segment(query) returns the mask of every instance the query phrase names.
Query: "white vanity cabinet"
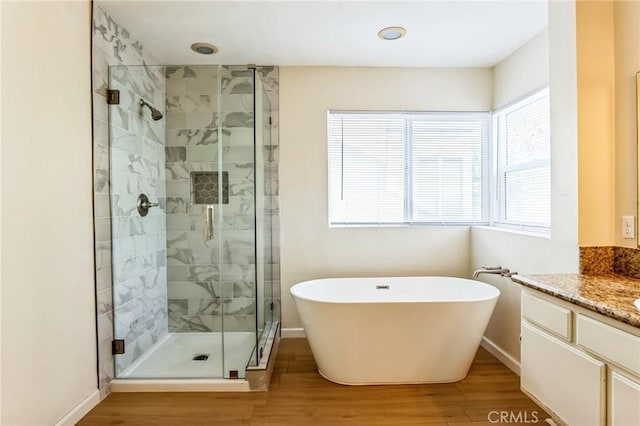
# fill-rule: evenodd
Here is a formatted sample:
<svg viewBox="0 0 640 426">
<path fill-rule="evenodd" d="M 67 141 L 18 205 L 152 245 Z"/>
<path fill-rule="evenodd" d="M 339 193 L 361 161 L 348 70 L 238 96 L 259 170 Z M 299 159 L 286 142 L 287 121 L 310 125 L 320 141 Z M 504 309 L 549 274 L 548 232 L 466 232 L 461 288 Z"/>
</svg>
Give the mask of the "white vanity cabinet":
<svg viewBox="0 0 640 426">
<path fill-rule="evenodd" d="M 609 411 L 610 425 L 640 425 L 640 383 L 637 381 L 616 371 L 612 371 L 610 375 L 610 400 Z"/>
<path fill-rule="evenodd" d="M 640 330 L 531 289 L 527 288 L 522 292 L 521 377 L 521 389 L 552 414 L 556 421 L 569 425 L 588 426 L 640 426 Z"/>
</svg>

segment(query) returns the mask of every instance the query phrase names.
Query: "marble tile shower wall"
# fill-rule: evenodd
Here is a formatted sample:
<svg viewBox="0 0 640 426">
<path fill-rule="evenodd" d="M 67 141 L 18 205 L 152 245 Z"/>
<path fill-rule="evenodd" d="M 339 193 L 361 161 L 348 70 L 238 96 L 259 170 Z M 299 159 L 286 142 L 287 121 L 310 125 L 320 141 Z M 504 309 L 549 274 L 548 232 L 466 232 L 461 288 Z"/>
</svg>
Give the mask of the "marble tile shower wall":
<svg viewBox="0 0 640 426">
<path fill-rule="evenodd" d="M 139 102 L 141 98 L 154 105 L 164 114 L 164 94 L 165 90 L 164 67 L 154 66 L 111 66 L 111 88 L 120 90 L 120 105 L 110 105 L 110 177 L 112 240 L 112 267 L 115 339 L 125 339 L 126 353 L 116 356 L 116 372 L 123 371 L 144 353 L 167 334 L 167 297 L 165 187 L 165 134 L 163 121 L 153 121 L 148 109 L 141 109 Z M 142 217 L 137 210 L 137 196 L 143 193 L 153 202 L 157 202 L 159 207 L 150 209 L 148 215 Z"/>
<path fill-rule="evenodd" d="M 109 65 L 141 65 L 157 63 L 131 35 L 128 31 L 113 20 L 96 2 L 93 9 L 92 50 L 94 185 L 94 199 L 97 303 L 99 388 L 102 397 L 107 396 L 109 383 L 114 377 L 114 359 L 111 353 L 114 326 L 113 300 L 122 305 L 123 311 L 116 313 L 119 321 L 115 328 L 128 336 L 129 342 L 136 341 L 127 348 L 128 358 L 123 358 L 124 364 L 140 354 L 141 350 L 166 332 L 166 306 L 162 307 L 162 294 L 166 289 L 163 230 L 163 220 L 160 212 L 154 212 L 152 220 L 143 224 L 126 215 L 132 213 L 130 192 L 140 189 L 149 190 L 151 197 L 162 195 L 163 185 L 157 185 L 164 177 L 164 157 L 162 124 L 150 122 L 136 107 L 134 94 L 142 96 L 159 108 L 163 107 L 164 78 L 158 67 L 140 67 L 136 73 L 126 72 L 123 67 L 115 76 L 121 84 L 133 90 L 122 90 L 121 107 L 113 107 L 114 135 L 118 141 L 110 160 L 109 143 L 109 112 L 106 100 L 106 92 L 109 86 Z M 110 180 L 111 168 L 126 169 L 127 178 Z M 112 190 L 120 192 L 112 205 L 109 198 Z M 112 250 L 112 219 L 116 241 Z M 125 232 L 136 233 L 135 237 L 123 238 Z M 113 280 L 119 282 L 112 288 Z"/>
<path fill-rule="evenodd" d="M 221 331 L 223 313 L 225 331 L 251 331 L 255 329 L 255 241 L 253 117 L 253 82 L 251 71 L 232 71 L 231 67 L 201 66 L 183 66 L 179 67 L 167 67 L 167 148 L 167 246 L 169 313 L 169 331 L 174 332 Z M 191 192 L 191 173 L 217 171 L 219 147 L 222 155 L 222 170 L 228 172 L 228 204 L 214 207 L 214 239 L 206 241 L 204 237 L 203 205 L 195 204 Z M 219 140 L 218 126 L 223 138 Z"/>
</svg>

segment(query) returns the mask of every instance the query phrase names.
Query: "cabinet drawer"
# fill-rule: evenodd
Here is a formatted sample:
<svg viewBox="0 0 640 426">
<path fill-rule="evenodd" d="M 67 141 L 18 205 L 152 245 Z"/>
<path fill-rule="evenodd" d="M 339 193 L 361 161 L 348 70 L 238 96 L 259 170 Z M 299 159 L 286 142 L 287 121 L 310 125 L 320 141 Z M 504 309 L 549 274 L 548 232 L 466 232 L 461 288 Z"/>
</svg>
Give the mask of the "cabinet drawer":
<svg viewBox="0 0 640 426">
<path fill-rule="evenodd" d="M 629 370 L 636 375 L 640 375 L 640 338 L 629 333 L 620 330 L 580 314 L 578 314 L 576 324 L 576 343 L 594 353 L 616 364 Z"/>
<path fill-rule="evenodd" d="M 553 336 L 523 322 L 522 326 L 521 387 L 558 416 L 567 425 L 586 425 L 593 426 L 605 424 L 606 405 L 605 384 L 606 369 L 603 363 Z"/>
<path fill-rule="evenodd" d="M 572 312 L 569 310 L 524 292 L 522 298 L 522 314 L 526 319 L 568 341 L 571 341 L 571 326 Z"/>
</svg>

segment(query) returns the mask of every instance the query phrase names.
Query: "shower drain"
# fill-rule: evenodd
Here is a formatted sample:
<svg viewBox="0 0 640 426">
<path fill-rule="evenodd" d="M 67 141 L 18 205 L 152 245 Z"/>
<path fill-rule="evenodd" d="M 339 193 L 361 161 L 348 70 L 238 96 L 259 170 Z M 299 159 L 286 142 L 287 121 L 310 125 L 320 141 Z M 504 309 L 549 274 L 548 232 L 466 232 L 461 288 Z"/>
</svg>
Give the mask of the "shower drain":
<svg viewBox="0 0 640 426">
<path fill-rule="evenodd" d="M 209 357 L 211 355 L 207 354 L 196 354 L 192 359 L 192 360 L 197 361 L 206 361 Z"/>
</svg>

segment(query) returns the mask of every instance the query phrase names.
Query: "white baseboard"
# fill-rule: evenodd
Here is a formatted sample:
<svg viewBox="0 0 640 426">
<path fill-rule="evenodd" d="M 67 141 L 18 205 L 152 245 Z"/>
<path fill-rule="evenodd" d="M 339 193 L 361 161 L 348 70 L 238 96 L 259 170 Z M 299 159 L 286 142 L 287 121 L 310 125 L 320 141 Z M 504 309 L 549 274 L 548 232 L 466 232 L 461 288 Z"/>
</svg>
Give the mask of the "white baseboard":
<svg viewBox="0 0 640 426">
<path fill-rule="evenodd" d="M 492 341 L 486 337 L 483 337 L 480 345 L 490 353 L 517 375 L 520 376 L 520 363 L 509 354 L 501 348 Z"/>
<path fill-rule="evenodd" d="M 86 414 L 100 402 L 100 393 L 97 389 L 93 392 L 56 423 L 55 422 L 55 426 L 72 426 L 79 422 Z"/>
<path fill-rule="evenodd" d="M 284 338 L 306 338 L 306 334 L 303 328 L 282 328 L 281 331 L 281 337 Z"/>
</svg>

